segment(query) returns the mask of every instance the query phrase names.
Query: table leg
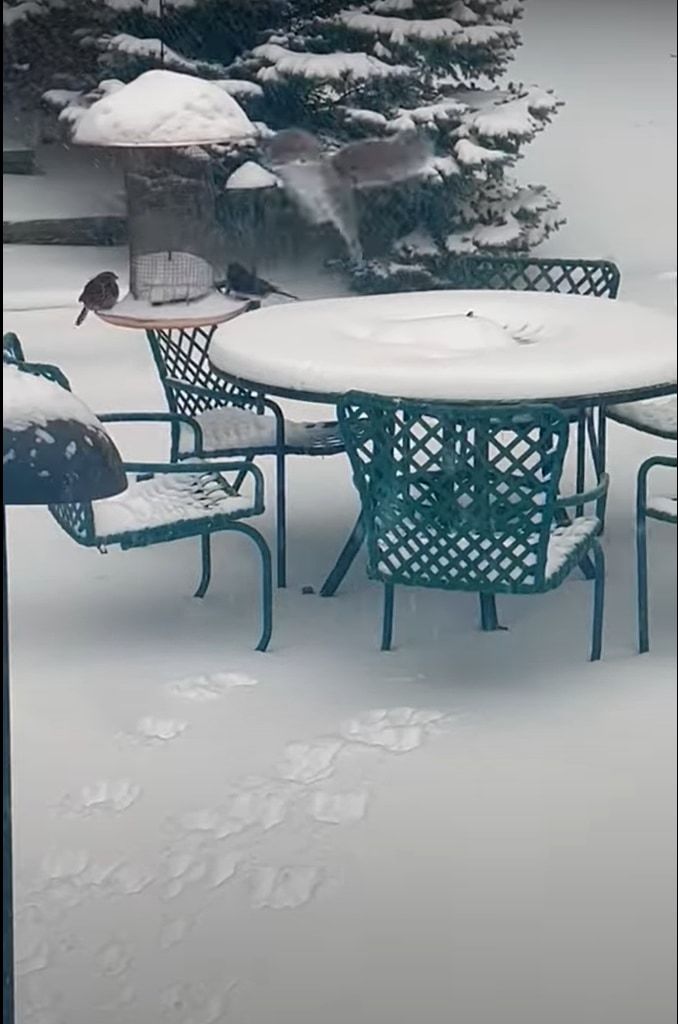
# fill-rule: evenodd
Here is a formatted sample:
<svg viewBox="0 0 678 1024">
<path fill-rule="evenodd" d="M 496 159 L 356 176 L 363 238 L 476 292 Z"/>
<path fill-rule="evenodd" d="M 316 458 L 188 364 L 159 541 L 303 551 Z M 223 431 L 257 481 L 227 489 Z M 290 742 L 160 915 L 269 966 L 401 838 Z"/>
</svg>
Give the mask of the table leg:
<svg viewBox="0 0 678 1024">
<path fill-rule="evenodd" d="M 3 830 L 3 1021 L 14 1024 L 14 972 L 13 949 L 13 905 L 12 842 L 10 726 L 9 661 L 9 643 L 7 562 L 5 508 L 3 503 L 3 629 Z"/>
<path fill-rule="evenodd" d="M 362 514 L 358 518 L 340 554 L 336 563 L 324 583 L 320 591 L 321 596 L 326 597 L 334 596 L 363 544 L 365 537 L 365 529 Z"/>
</svg>

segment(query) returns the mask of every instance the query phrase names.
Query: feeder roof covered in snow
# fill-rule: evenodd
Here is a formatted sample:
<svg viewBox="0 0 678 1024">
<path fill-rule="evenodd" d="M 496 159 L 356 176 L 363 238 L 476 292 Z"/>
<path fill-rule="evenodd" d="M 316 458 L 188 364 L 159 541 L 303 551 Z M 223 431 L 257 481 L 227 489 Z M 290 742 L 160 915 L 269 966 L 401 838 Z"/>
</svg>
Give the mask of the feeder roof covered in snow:
<svg viewBox="0 0 678 1024">
<path fill-rule="evenodd" d="M 99 99 L 78 119 L 73 136 L 74 143 L 103 147 L 174 147 L 246 141 L 256 138 L 257 130 L 234 98 L 214 83 L 185 74 L 166 70 L 149 70 L 123 87 Z"/>
</svg>

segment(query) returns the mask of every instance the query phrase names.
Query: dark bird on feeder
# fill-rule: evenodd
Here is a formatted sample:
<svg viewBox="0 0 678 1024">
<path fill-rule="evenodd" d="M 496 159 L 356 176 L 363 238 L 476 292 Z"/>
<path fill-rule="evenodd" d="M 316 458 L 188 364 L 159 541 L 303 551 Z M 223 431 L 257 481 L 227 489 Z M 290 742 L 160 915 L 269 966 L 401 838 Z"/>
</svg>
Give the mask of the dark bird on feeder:
<svg viewBox="0 0 678 1024">
<path fill-rule="evenodd" d="M 230 292 L 241 295 L 263 297 L 273 294 L 277 294 L 298 301 L 298 297 L 280 288 L 246 269 L 243 265 L 233 262 L 228 265 L 226 282 Z"/>
<path fill-rule="evenodd" d="M 119 297 L 118 277 L 115 273 L 108 271 L 99 274 L 86 283 L 78 300 L 82 304 L 82 308 L 75 322 L 75 326 L 80 326 L 84 321 L 89 311 L 95 312 L 108 310 L 114 307 Z"/>
</svg>

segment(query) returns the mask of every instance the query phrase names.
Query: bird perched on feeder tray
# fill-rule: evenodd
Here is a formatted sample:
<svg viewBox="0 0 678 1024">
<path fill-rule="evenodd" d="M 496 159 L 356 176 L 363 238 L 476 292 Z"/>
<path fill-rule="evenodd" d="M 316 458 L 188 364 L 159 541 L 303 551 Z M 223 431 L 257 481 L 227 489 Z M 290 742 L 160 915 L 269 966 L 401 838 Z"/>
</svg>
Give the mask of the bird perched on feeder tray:
<svg viewBox="0 0 678 1024">
<path fill-rule="evenodd" d="M 257 297 L 266 297 L 273 294 L 277 294 L 298 301 L 298 297 L 280 288 L 250 271 L 242 265 L 236 262 L 228 264 L 226 283 L 229 291 L 238 295 Z"/>
<path fill-rule="evenodd" d="M 99 274 L 86 283 L 78 300 L 82 304 L 82 308 L 75 322 L 75 326 L 80 326 L 84 321 L 89 311 L 95 312 L 109 310 L 114 307 L 119 297 L 118 277 L 115 273 L 108 271 Z"/>
</svg>

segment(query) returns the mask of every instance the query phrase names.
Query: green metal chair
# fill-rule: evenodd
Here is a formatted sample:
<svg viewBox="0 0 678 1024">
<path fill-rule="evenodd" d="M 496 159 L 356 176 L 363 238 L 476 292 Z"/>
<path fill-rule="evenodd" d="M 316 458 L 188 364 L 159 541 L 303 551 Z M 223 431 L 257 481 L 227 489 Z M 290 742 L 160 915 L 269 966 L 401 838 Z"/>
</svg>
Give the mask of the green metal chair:
<svg viewBox="0 0 678 1024">
<path fill-rule="evenodd" d="M 616 299 L 619 292 L 621 277 L 619 268 L 610 260 L 553 258 L 513 253 L 499 255 L 472 253 L 441 257 L 437 254 L 422 258 L 417 256 L 417 267 L 408 267 L 406 259 L 394 269 L 389 267 L 387 277 L 378 263 L 367 263 L 357 274 L 355 283 L 358 290 L 367 293 L 396 291 L 456 289 L 471 290 L 479 289 L 557 293 Z M 594 425 L 593 410 L 589 409 L 570 414 L 577 427 L 576 489 L 581 492 L 585 485 L 587 435 L 595 465 L 604 463 L 604 454 L 598 458 L 598 447 L 604 446 L 605 420 L 601 410 L 598 425 Z"/>
<path fill-rule="evenodd" d="M 286 587 L 286 458 L 293 455 L 324 456 L 342 453 L 344 449 L 336 422 L 298 422 L 286 420 L 280 405 L 263 395 L 230 383 L 214 371 L 209 361 L 209 346 L 214 328 L 181 329 L 148 329 L 146 333 L 169 411 L 190 415 L 201 425 L 204 439 L 204 455 L 211 458 L 243 456 L 250 459 L 272 454 L 276 461 L 276 542 L 278 587 Z M 185 456 L 187 442 L 191 451 L 191 440 L 182 428 L 173 429 L 171 458 L 173 462 Z"/>
<path fill-rule="evenodd" d="M 484 629 L 497 628 L 494 595 L 543 593 L 558 586 L 574 568 L 592 555 L 594 567 L 594 602 L 591 661 L 601 658 L 604 599 L 604 557 L 597 536 L 601 532 L 608 484 L 606 475 L 592 491 L 559 498 L 558 491 L 568 439 L 568 421 L 559 409 L 543 405 L 473 407 L 398 400 L 351 392 L 338 404 L 338 421 L 352 465 L 354 482 L 360 496 L 368 550 L 368 576 L 384 584 L 383 650 L 391 649 L 395 585 L 405 585 L 478 593 L 481 600 L 481 622 Z M 596 514 L 568 519 L 566 509 L 596 502 Z"/>
<path fill-rule="evenodd" d="M 662 456 L 657 455 L 646 459 L 640 466 L 637 478 L 636 501 L 636 536 L 638 639 L 639 653 L 647 653 L 649 649 L 648 573 L 647 558 L 647 518 L 676 525 L 678 521 L 677 514 L 677 502 L 675 496 L 648 496 L 648 474 L 657 466 L 677 469 L 678 463 L 676 457 Z"/>
<path fill-rule="evenodd" d="M 200 538 L 201 578 L 194 596 L 203 598 L 211 580 L 211 535 L 217 532 L 238 532 L 250 538 L 259 551 L 262 570 L 262 629 L 256 650 L 266 650 L 272 633 L 272 562 L 269 547 L 260 532 L 242 520 L 262 514 L 264 510 L 264 478 L 259 468 L 247 460 L 221 461 L 200 459 L 204 444 L 200 426 L 190 417 L 181 413 L 111 413 L 98 416 L 101 423 L 142 422 L 168 423 L 173 433 L 182 428 L 192 439 L 193 455 L 180 462 L 124 462 L 123 466 L 128 475 L 137 477 L 121 495 L 97 501 L 52 505 L 48 509 L 61 527 L 79 544 L 105 552 L 114 545 L 126 550 L 192 537 Z M 3 337 L 3 353 L 23 371 L 46 377 L 70 391 L 69 381 L 58 367 L 25 362 L 16 335 Z M 242 482 L 248 474 L 253 480 L 253 497 L 245 497 L 239 493 Z M 235 474 L 236 486 L 231 485 L 223 474 Z"/>
<path fill-rule="evenodd" d="M 409 267 L 406 258 L 394 268 L 389 266 L 387 277 L 378 263 L 368 262 L 356 273 L 356 288 L 366 293 L 399 291 L 453 289 L 473 290 L 477 289 L 555 292 L 615 299 L 618 295 L 621 278 L 619 268 L 609 260 L 552 258 L 516 253 L 498 255 L 477 253 L 442 256 L 436 253 L 428 257 L 416 256 L 416 266 Z"/>
</svg>

